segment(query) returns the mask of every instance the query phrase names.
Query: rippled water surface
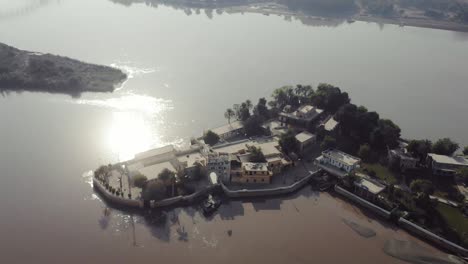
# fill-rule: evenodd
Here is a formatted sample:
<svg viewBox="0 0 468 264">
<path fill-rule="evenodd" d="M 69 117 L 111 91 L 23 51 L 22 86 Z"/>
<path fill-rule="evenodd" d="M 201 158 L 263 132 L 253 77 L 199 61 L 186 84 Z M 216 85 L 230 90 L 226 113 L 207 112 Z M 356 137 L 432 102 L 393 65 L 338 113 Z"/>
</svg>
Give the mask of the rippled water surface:
<svg viewBox="0 0 468 264">
<path fill-rule="evenodd" d="M 88 0 L 36 1 L 16 1 L 0 0 L 0 41 L 22 49 L 63 55 L 89 62 L 115 66 L 127 72 L 131 78 L 111 94 L 83 94 L 80 98 L 37 93 L 4 94 L 0 99 L 0 245 L 2 258 L 8 262 L 68 263 L 150 261 L 232 263 L 396 263 L 381 250 L 389 239 L 416 241 L 433 251 L 438 251 L 332 195 L 316 193 L 307 188 L 292 197 L 267 201 L 234 201 L 224 205 L 212 219 L 206 219 L 191 207 L 150 214 L 123 213 L 115 209 L 105 210 L 105 204 L 90 189 L 90 171 L 100 165 L 127 159 L 137 152 L 166 144 L 184 145 L 190 137 L 200 135 L 203 129 L 222 124 L 224 109 L 240 101 L 268 96 L 274 88 L 287 84 L 330 82 L 348 91 L 355 103 L 362 104 L 399 124 L 405 137 L 451 137 L 462 144 L 468 144 L 467 100 L 468 38 L 462 33 L 356 22 L 352 24 L 312 20 L 307 23 L 274 15 L 187 11 L 165 5 L 151 6 L 129 1 Z M 362 237 L 344 223 L 343 218 L 376 232 L 376 237 Z"/>
</svg>

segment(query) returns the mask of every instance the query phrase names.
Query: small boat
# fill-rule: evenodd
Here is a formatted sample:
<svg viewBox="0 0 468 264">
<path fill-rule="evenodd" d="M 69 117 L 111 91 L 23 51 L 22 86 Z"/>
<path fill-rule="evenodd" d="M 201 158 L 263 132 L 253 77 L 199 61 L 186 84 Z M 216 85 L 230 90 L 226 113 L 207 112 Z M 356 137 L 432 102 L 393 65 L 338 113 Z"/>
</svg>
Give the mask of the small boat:
<svg viewBox="0 0 468 264">
<path fill-rule="evenodd" d="M 202 207 L 204 215 L 206 216 L 210 215 L 216 211 L 219 207 L 221 205 L 221 201 L 217 199 L 216 199 L 211 195 L 209 195 L 207 199 L 203 202 Z"/>
</svg>

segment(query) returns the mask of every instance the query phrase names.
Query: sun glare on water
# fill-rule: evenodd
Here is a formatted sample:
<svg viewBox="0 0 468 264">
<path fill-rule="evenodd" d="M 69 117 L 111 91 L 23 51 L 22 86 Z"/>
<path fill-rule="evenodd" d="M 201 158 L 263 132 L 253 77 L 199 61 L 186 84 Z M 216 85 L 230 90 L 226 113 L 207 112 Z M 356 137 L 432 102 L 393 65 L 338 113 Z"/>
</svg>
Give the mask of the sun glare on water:
<svg viewBox="0 0 468 264">
<path fill-rule="evenodd" d="M 112 119 L 109 126 L 107 140 L 113 153 L 117 155 L 120 161 L 128 160 L 133 158 L 135 154 L 163 144 L 161 137 L 161 128 L 164 124 L 164 112 L 171 109 L 171 101 L 159 99 L 149 96 L 143 95 L 127 94 L 117 97 L 100 100 L 79 100 L 80 104 L 92 105 L 112 109 Z"/>
</svg>

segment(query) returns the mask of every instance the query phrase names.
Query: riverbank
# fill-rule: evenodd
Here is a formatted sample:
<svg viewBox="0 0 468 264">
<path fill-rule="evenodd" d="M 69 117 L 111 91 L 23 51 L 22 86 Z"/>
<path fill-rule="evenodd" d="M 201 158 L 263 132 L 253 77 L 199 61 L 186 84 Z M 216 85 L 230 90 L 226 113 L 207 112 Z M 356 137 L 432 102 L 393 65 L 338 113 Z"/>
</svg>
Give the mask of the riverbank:
<svg viewBox="0 0 468 264">
<path fill-rule="evenodd" d="M 49 54 L 45 54 L 21 50 L 15 48 L 4 44 L 0 43 L 0 92 L 16 92 L 27 91 L 38 92 L 59 93 L 68 94 L 74 97 L 78 97 L 84 92 L 113 92 L 116 86 L 123 82 L 128 77 L 121 70 L 110 67 L 86 63 L 65 57 Z"/>
</svg>

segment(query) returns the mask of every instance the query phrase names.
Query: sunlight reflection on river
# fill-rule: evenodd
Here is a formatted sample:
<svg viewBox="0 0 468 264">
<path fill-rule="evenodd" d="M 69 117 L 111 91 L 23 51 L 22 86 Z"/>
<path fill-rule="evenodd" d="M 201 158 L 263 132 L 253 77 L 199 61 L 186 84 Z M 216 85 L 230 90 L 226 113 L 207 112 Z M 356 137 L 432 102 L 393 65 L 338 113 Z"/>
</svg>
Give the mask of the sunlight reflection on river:
<svg viewBox="0 0 468 264">
<path fill-rule="evenodd" d="M 107 140 L 112 152 L 118 155 L 119 160 L 122 161 L 133 158 L 135 154 L 149 149 L 153 147 L 157 147 L 165 144 L 161 139 L 161 130 L 166 122 L 164 117 L 166 112 L 172 110 L 172 101 L 168 100 L 160 99 L 145 95 L 139 95 L 128 92 L 119 96 L 105 99 L 86 99 L 78 100 L 76 103 L 94 106 L 108 108 L 112 110 L 112 120 L 109 126 Z"/>
</svg>

